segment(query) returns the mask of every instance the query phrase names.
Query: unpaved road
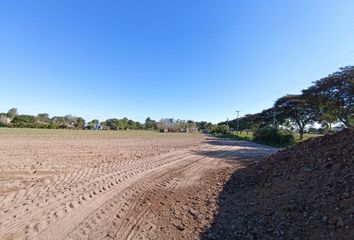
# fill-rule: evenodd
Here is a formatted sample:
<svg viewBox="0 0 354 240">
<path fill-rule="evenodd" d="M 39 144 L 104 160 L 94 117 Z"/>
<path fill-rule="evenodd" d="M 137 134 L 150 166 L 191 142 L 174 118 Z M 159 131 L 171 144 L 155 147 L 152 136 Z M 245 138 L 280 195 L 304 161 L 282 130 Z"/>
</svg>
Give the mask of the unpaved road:
<svg viewBox="0 0 354 240">
<path fill-rule="evenodd" d="M 217 210 L 217 201 L 218 193 L 233 171 L 243 167 L 248 160 L 273 153 L 275 149 L 249 143 L 224 141 L 202 136 L 195 136 L 191 138 L 162 138 L 158 137 L 140 138 L 135 136 L 130 138 L 87 138 L 81 137 L 73 138 L 53 137 L 41 138 L 37 136 L 16 136 L 11 135 L 0 138 L 0 181 L 1 185 L 0 200 L 0 239 L 175 239 L 198 239 L 201 232 L 207 228 Z"/>
</svg>

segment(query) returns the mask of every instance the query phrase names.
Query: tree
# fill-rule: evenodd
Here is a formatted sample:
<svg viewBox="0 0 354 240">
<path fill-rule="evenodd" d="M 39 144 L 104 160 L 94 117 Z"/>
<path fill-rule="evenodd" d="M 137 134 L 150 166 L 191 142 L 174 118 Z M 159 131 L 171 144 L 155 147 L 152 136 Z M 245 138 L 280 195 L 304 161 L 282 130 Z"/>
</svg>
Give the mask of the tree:
<svg viewBox="0 0 354 240">
<path fill-rule="evenodd" d="M 66 127 L 71 128 L 75 127 L 77 122 L 77 117 L 70 114 L 69 114 L 64 117 L 65 119 L 66 125 L 65 123 Z"/>
<path fill-rule="evenodd" d="M 316 81 L 314 85 L 307 89 L 302 92 L 306 95 L 312 96 L 312 100 L 316 102 L 320 107 L 322 112 L 327 114 L 327 116 L 332 115 L 334 116 L 346 126 L 353 126 L 352 122 L 354 117 L 354 66 L 346 66 L 348 67 L 341 68 L 340 71 L 334 73 L 325 78 Z M 330 120 L 333 120 L 332 116 Z"/>
<path fill-rule="evenodd" d="M 253 130 L 257 127 L 257 123 L 254 120 L 254 119 L 253 115 L 249 114 L 246 114 L 246 115 L 240 118 L 239 119 L 239 130 L 242 131 L 247 131 Z M 237 127 L 237 119 L 234 120 L 236 120 L 235 123 L 236 124 L 235 126 Z M 233 127 L 233 128 L 237 129 L 234 127 Z"/>
<path fill-rule="evenodd" d="M 272 126 L 273 127 L 277 127 L 275 126 L 274 125 L 274 120 L 276 109 L 274 108 L 269 108 L 264 110 L 260 113 L 256 115 L 255 119 L 259 126 L 260 127 L 268 127 Z M 279 116 L 278 118 L 275 118 L 279 120 L 280 120 Z"/>
<path fill-rule="evenodd" d="M 85 125 L 85 120 L 83 118 L 79 117 L 78 116 L 76 123 L 76 127 L 79 129 L 83 129 Z"/>
<path fill-rule="evenodd" d="M 170 129 L 177 130 L 177 128 L 186 128 L 186 121 L 182 120 L 179 120 L 179 119 L 175 121 L 173 118 L 163 118 L 157 123 L 157 127 L 161 129 Z"/>
<path fill-rule="evenodd" d="M 17 115 L 13 118 L 12 123 L 13 125 L 17 127 L 27 127 L 31 128 L 36 127 L 35 122 L 36 124 L 36 118 L 34 116 L 30 115 Z"/>
<path fill-rule="evenodd" d="M 332 129 L 332 124 L 338 121 L 337 117 L 331 112 L 321 112 L 319 118 L 319 122 L 321 123 L 322 127 L 324 127 L 327 131 L 331 131 Z"/>
<path fill-rule="evenodd" d="M 12 120 L 17 114 L 18 116 L 18 113 L 17 108 L 13 108 L 9 109 L 7 113 L 7 117 L 11 119 Z"/>
<path fill-rule="evenodd" d="M 229 126 L 223 124 L 221 125 L 213 125 L 211 128 L 211 133 L 213 134 L 220 135 L 224 135 L 228 133 L 229 133 Z"/>
<path fill-rule="evenodd" d="M 202 122 L 196 122 L 196 123 L 198 130 L 199 130 L 205 133 L 210 132 L 212 125 L 212 123 L 204 121 L 200 121 Z"/>
<path fill-rule="evenodd" d="M 38 114 L 36 118 L 37 120 L 37 122 L 42 123 L 48 123 L 50 122 L 49 115 L 48 113 L 42 113 Z"/>
<path fill-rule="evenodd" d="M 197 126 L 195 122 L 191 120 L 188 120 L 187 123 L 187 128 L 189 129 L 193 129 L 197 128 Z"/>
<path fill-rule="evenodd" d="M 66 125 L 66 121 L 65 117 L 57 116 L 53 116 L 55 117 L 52 117 L 51 121 L 50 121 L 53 126 L 55 126 L 55 128 L 64 128 L 68 127 Z"/>
<path fill-rule="evenodd" d="M 122 127 L 122 129 L 127 129 L 128 127 L 128 120 L 129 122 L 128 118 L 124 117 L 121 121 Z"/>
<path fill-rule="evenodd" d="M 157 129 L 157 125 L 155 120 L 152 120 L 149 116 L 145 121 L 145 129 L 150 130 L 155 130 Z"/>
<path fill-rule="evenodd" d="M 136 129 L 137 128 L 136 123 L 132 120 L 129 119 L 127 123 L 127 129 Z"/>
<path fill-rule="evenodd" d="M 112 119 L 107 119 L 103 124 L 109 128 L 111 130 L 118 130 L 118 119 L 114 118 L 110 118 Z"/>
<path fill-rule="evenodd" d="M 317 105 L 311 103 L 307 97 L 303 95 L 287 95 L 275 101 L 275 107 L 282 117 L 285 122 L 286 117 L 294 124 L 297 126 L 300 135 L 300 139 L 302 141 L 305 128 L 308 124 L 313 124 L 318 118 L 319 114 L 319 110 Z"/>
<path fill-rule="evenodd" d="M 93 120 L 87 123 L 88 130 L 89 129 L 98 129 L 99 121 L 97 119 L 93 119 Z"/>
</svg>

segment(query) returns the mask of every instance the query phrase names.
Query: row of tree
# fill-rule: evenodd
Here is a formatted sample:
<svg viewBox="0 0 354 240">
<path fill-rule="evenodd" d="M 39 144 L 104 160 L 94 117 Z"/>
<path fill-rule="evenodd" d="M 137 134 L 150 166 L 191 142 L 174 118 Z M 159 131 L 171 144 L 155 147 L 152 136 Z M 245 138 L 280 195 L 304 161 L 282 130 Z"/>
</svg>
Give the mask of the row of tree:
<svg viewBox="0 0 354 240">
<path fill-rule="evenodd" d="M 324 129 L 331 130 L 332 125 L 340 122 L 346 127 L 354 126 L 354 66 L 347 66 L 334 73 L 314 82 L 312 86 L 302 91 L 302 94 L 296 95 L 286 95 L 276 100 L 274 106 L 259 113 L 246 115 L 238 119 L 239 130 L 254 130 L 263 127 L 272 127 L 277 128 L 280 126 L 293 130 L 297 130 L 302 140 L 306 128 L 316 123 L 321 124 Z M 228 122 L 229 126 L 236 129 L 237 125 L 237 119 Z M 219 125 L 227 124 L 225 121 Z"/>
<path fill-rule="evenodd" d="M 197 125 L 194 121 L 190 120 L 182 120 L 178 119 L 176 120 L 172 118 L 163 118 L 156 124 L 157 128 L 166 130 L 174 132 L 182 132 L 193 131 L 197 129 Z"/>
<path fill-rule="evenodd" d="M 6 113 L 0 113 L 0 126 L 26 128 L 52 128 L 56 129 L 60 128 L 67 129 L 91 129 L 114 130 L 152 130 L 167 129 L 170 131 L 187 131 L 187 129 L 194 129 L 192 130 L 200 129 L 205 131 L 213 124 L 205 122 L 195 122 L 191 120 L 184 120 L 169 118 L 164 118 L 157 122 L 149 117 L 142 123 L 126 118 L 121 119 L 111 118 L 101 122 L 96 119 L 87 122 L 81 117 L 70 115 L 49 117 L 49 114 L 45 113 L 38 114 L 37 116 L 29 115 L 24 115 L 18 114 L 17 108 L 12 108 Z"/>
<path fill-rule="evenodd" d="M 74 116 L 69 114 L 65 116 L 55 116 L 50 119 L 49 114 L 45 113 L 38 114 L 37 116 L 29 115 L 18 114 L 17 108 L 12 108 L 6 113 L 0 113 L 0 126 L 12 127 L 27 128 L 74 128 L 81 129 L 85 127 L 85 121 L 83 118 Z"/>
<path fill-rule="evenodd" d="M 152 130 L 165 129 L 176 131 L 183 129 L 197 129 L 203 132 L 221 132 L 225 133 L 228 129 L 219 125 L 227 125 L 234 129 L 238 126 L 239 130 L 248 130 L 253 131 L 260 128 L 269 127 L 277 128 L 280 126 L 287 129 L 296 130 L 300 133 L 300 139 L 302 139 L 306 128 L 316 123 L 320 123 L 324 129 L 329 130 L 334 123 L 340 122 L 346 127 L 354 126 L 354 66 L 347 66 L 332 74 L 322 79 L 315 81 L 313 85 L 302 91 L 302 94 L 296 95 L 286 95 L 276 100 L 274 106 L 259 113 L 246 115 L 237 120 L 237 118 L 228 122 L 221 122 L 216 126 L 209 122 L 195 122 L 191 120 L 175 120 L 171 118 L 164 118 L 157 122 L 149 117 L 142 123 L 125 118 L 121 119 L 113 118 L 100 122 L 96 119 L 86 123 L 83 118 L 71 115 L 49 117 L 48 113 L 41 113 L 36 116 L 28 115 L 20 115 L 16 108 L 12 108 L 6 113 L 0 113 L 0 126 L 17 127 L 42 128 L 59 128 L 82 129 L 105 129 L 115 130 L 138 129 Z"/>
</svg>

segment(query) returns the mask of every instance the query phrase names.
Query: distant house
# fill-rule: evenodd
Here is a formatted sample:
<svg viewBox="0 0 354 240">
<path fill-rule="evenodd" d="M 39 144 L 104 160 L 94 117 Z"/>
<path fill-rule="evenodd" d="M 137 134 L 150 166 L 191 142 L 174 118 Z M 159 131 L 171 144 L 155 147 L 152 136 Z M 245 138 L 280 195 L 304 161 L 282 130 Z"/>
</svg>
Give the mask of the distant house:
<svg viewBox="0 0 354 240">
<path fill-rule="evenodd" d="M 179 131 L 182 132 L 189 133 L 194 132 L 198 132 L 198 128 L 194 127 L 188 127 L 186 128 L 180 128 Z"/>
<path fill-rule="evenodd" d="M 160 132 L 166 133 L 171 132 L 169 133 L 174 133 L 181 132 L 180 129 L 175 128 L 171 127 L 166 127 L 164 128 L 160 128 Z"/>
<path fill-rule="evenodd" d="M 168 133 L 167 132 L 181 133 L 198 132 L 198 129 L 193 121 L 189 120 L 187 121 L 178 119 L 176 120 L 172 118 L 162 118 L 157 124 L 157 126 L 160 130 L 160 132 Z"/>
<path fill-rule="evenodd" d="M 198 132 L 198 128 L 160 128 L 160 132 L 166 133 L 171 132 L 177 133 L 175 132 L 183 133 Z"/>
<path fill-rule="evenodd" d="M 160 132 L 166 133 L 169 132 L 168 128 L 160 128 Z"/>
</svg>

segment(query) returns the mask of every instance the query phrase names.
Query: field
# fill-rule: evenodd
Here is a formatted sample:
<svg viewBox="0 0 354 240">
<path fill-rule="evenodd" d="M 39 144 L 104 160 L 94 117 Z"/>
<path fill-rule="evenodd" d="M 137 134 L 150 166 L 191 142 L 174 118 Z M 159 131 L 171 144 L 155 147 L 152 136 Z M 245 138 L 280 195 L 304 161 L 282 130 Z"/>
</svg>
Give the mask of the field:
<svg viewBox="0 0 354 240">
<path fill-rule="evenodd" d="M 244 163 L 251 159 L 272 153 L 277 150 L 252 143 L 222 140 L 198 134 L 171 134 L 142 131 L 89 131 L 67 130 L 13 129 L 0 129 L 0 239 L 182 239 L 198 239 L 201 233 L 208 228 L 217 210 L 217 197 L 227 179 L 235 170 L 243 167 Z"/>
</svg>

